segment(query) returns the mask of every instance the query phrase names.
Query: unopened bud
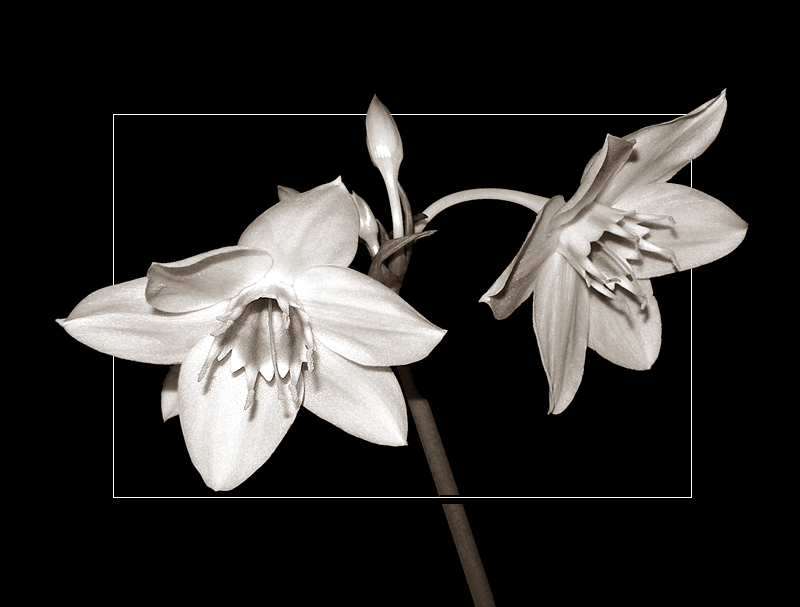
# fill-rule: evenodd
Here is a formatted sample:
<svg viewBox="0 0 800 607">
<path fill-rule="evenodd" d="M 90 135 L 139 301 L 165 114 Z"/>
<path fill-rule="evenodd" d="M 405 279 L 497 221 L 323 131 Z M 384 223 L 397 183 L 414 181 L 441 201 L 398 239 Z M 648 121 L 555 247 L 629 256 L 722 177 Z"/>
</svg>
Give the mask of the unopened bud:
<svg viewBox="0 0 800 607">
<path fill-rule="evenodd" d="M 402 141 L 394 119 L 388 110 L 375 95 L 370 104 L 366 118 L 367 144 L 370 157 L 373 163 L 380 171 L 386 185 L 392 211 L 393 237 L 398 238 L 403 236 L 403 218 L 398 189 L 398 178 L 399 168 L 403 158 Z"/>
<path fill-rule="evenodd" d="M 375 95 L 369 106 L 366 118 L 367 139 L 368 149 L 372 162 L 382 173 L 387 172 L 396 177 L 403 157 L 402 141 L 394 119 L 386 107 Z"/>
</svg>

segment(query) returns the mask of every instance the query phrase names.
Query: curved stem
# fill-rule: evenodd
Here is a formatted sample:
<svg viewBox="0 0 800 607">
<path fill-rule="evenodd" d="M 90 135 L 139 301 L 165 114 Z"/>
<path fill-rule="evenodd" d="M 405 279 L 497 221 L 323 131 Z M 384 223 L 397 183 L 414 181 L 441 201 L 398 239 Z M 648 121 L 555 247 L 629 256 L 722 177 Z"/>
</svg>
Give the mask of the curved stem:
<svg viewBox="0 0 800 607">
<path fill-rule="evenodd" d="M 454 193 L 439 199 L 422 212 L 427 218 L 418 222 L 415 227 L 415 232 L 423 231 L 430 220 L 442 211 L 454 205 L 465 201 L 490 199 L 507 201 L 519 204 L 535 212 L 539 213 L 549 198 L 534 195 L 519 191 L 496 188 L 479 188 Z"/>
</svg>

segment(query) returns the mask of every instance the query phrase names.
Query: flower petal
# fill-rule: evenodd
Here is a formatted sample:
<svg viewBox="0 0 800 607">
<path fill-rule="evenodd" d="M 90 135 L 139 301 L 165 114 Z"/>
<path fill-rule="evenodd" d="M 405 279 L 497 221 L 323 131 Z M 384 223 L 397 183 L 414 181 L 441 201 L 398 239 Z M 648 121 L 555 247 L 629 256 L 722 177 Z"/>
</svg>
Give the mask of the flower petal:
<svg viewBox="0 0 800 607">
<path fill-rule="evenodd" d="M 161 398 L 162 417 L 165 422 L 169 419 L 179 414 L 178 393 L 178 383 L 180 371 L 180 365 L 172 365 L 169 370 L 165 378 L 162 389 Z"/>
<path fill-rule="evenodd" d="M 585 282 L 564 257 L 558 253 L 552 255 L 542 266 L 534 285 L 533 302 L 533 323 L 541 358 L 547 375 L 550 387 L 550 404 L 549 413 L 561 413 L 566 409 L 576 393 L 582 378 L 589 331 L 589 294 Z"/>
<path fill-rule="evenodd" d="M 562 226 L 574 219 L 581 210 L 593 202 L 597 201 L 599 195 L 628 162 L 634 149 L 634 142 L 607 135 L 602 149 L 594 156 L 585 170 L 579 188 L 565 205 L 558 217 L 558 226 Z"/>
<path fill-rule="evenodd" d="M 520 249 L 510 264 L 479 301 L 489 304 L 496 319 L 505 319 L 531 295 L 535 278 L 542 266 L 557 249 L 559 232 L 551 229 L 551 223 L 566 203 L 561 195 L 548 200 L 537 217 L 533 226 Z"/>
<path fill-rule="evenodd" d="M 297 415 L 295 410 L 278 399 L 279 392 L 275 385 L 271 386 L 259 375 L 255 385 L 255 399 L 252 405 L 245 411 L 248 389 L 247 380 L 243 369 L 235 373 L 231 371 L 230 357 L 214 363 L 202 381 L 198 381 L 198 376 L 214 338 L 210 336 L 200 341 L 189 353 L 181 368 L 178 388 L 181 425 L 191 459 L 208 486 L 217 491 L 233 489 L 255 472 L 269 458 L 283 438 Z"/>
<path fill-rule="evenodd" d="M 309 317 L 314 336 L 330 349 L 352 361 L 369 366 L 386 366 L 411 363 L 426 357 L 447 332 L 429 322 L 392 290 L 369 277 L 350 269 L 331 266 L 320 266 L 308 270 L 298 277 L 294 285 L 295 293 Z"/>
<path fill-rule="evenodd" d="M 306 374 L 306 388 L 304 406 L 312 412 L 350 434 L 373 443 L 394 446 L 406 446 L 408 424 L 405 400 L 393 372 L 388 367 L 370 367 L 359 365 L 337 354 L 319 343 L 315 358 L 314 372 Z"/>
<path fill-rule="evenodd" d="M 332 265 L 347 267 L 355 257 L 360 223 L 357 208 L 350 194 L 342 183 L 341 177 L 332 182 L 300 194 L 289 196 L 263 213 L 251 223 L 239 239 L 239 245 L 260 248 L 270 252 L 274 260 L 274 272 L 280 273 L 279 280 L 289 284 L 307 268 L 320 265 Z"/>
<path fill-rule="evenodd" d="M 654 226 L 645 239 L 659 247 L 672 250 L 675 254 L 680 270 L 685 270 L 709 263 L 726 255 L 735 249 L 744 239 L 748 225 L 735 213 L 720 201 L 698 190 L 677 184 L 658 183 L 638 187 L 628 191 L 614 203 L 614 207 L 627 211 L 634 210 L 639 213 L 671 216 L 676 223 L 668 227 Z M 644 252 L 641 261 L 630 262 L 638 278 L 651 278 L 677 271 L 668 258 Z"/>
<path fill-rule="evenodd" d="M 718 97 L 704 104 L 688 114 L 668 122 L 646 127 L 628 135 L 624 139 L 635 140 L 636 144 L 629 160 L 603 190 L 596 201 L 606 204 L 611 204 L 628 189 L 657 182 L 665 182 L 693 159 L 701 155 L 715 139 L 723 122 L 727 106 L 725 90 Z"/>
<path fill-rule="evenodd" d="M 198 310 L 231 298 L 238 294 L 242 289 L 253 284 L 265 276 L 272 266 L 272 257 L 268 252 L 256 248 L 240 246 L 230 246 L 203 253 L 177 262 L 165 263 L 152 263 L 147 274 L 148 281 L 145 295 L 148 303 L 159 310 L 166 312 L 188 312 Z"/>
<path fill-rule="evenodd" d="M 661 342 L 661 318 L 659 309 L 649 280 L 638 280 L 638 286 L 646 297 L 646 308 L 642 310 L 637 299 L 623 289 L 617 289 L 616 293 L 628 298 L 627 310 L 607 297 L 591 290 L 589 302 L 590 315 L 589 320 L 589 347 L 614 364 L 633 370 L 645 370 L 651 368 L 659 354 Z"/>
<path fill-rule="evenodd" d="M 172 364 L 182 362 L 191 348 L 205 335 L 209 334 L 217 324 L 216 317 L 224 313 L 226 306 L 225 302 L 194 312 L 179 314 L 162 312 L 149 305 L 145 299 L 146 278 L 140 278 L 95 291 L 79 303 L 66 319 L 57 319 L 58 323 L 75 339 L 101 352 L 129 360 L 158 364 Z"/>
<path fill-rule="evenodd" d="M 277 186 L 279 202 L 280 201 L 286 200 L 301 193 L 296 190 L 285 186 Z"/>
</svg>

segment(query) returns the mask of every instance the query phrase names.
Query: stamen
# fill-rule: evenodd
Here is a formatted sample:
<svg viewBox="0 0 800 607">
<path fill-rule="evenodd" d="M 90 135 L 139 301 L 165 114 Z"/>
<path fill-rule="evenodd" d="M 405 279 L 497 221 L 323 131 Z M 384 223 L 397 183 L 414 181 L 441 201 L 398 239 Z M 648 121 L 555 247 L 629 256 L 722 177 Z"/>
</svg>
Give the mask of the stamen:
<svg viewBox="0 0 800 607">
<path fill-rule="evenodd" d="M 302 403 L 304 392 L 304 373 L 314 370 L 313 357 L 315 343 L 309 319 L 290 287 L 277 283 L 252 285 L 230 303 L 226 313 L 217 318 L 218 324 L 210 334 L 215 338 L 198 375 L 199 382 L 207 375 L 215 359 L 220 361 L 230 354 L 229 371 L 233 373 L 244 368 L 247 388 L 247 396 L 244 405 L 245 411 L 255 404 L 255 388 L 260 374 L 266 381 L 269 389 L 277 390 L 278 400 L 283 403 L 284 415 L 292 416 Z"/>
<path fill-rule="evenodd" d="M 283 321 L 278 325 L 283 327 L 283 331 L 273 331 L 272 354 L 273 361 L 279 378 L 285 378 L 289 372 L 291 361 L 294 355 L 289 338 L 288 325 L 284 317 Z"/>
<path fill-rule="evenodd" d="M 646 251 L 658 254 L 669 259 L 677 271 L 681 270 L 679 263 L 675 254 L 671 249 L 666 249 L 659 247 L 648 241 L 643 239 L 639 243 L 640 248 Z"/>
<path fill-rule="evenodd" d="M 645 236 L 650 233 L 650 229 L 646 228 L 631 220 L 624 218 L 621 224 L 622 229 L 629 235 L 626 238 L 632 237 L 637 240 L 641 240 Z"/>
<path fill-rule="evenodd" d="M 604 255 L 611 258 L 612 261 L 616 263 L 617 267 L 623 269 L 626 277 L 631 277 L 635 274 L 629 263 L 615 252 L 611 246 L 609 246 L 601 240 L 597 241 L 597 243 Z"/>
<path fill-rule="evenodd" d="M 644 223 L 655 224 L 666 228 L 669 225 L 675 225 L 676 223 L 673 217 L 668 215 L 643 214 L 636 212 L 631 216 L 639 223 Z"/>
<path fill-rule="evenodd" d="M 640 308 L 642 310 L 646 309 L 647 303 L 646 295 L 638 285 L 638 281 L 635 279 L 631 280 L 627 278 L 621 280 L 619 284 L 639 300 Z"/>
<path fill-rule="evenodd" d="M 226 347 L 225 333 L 215 331 L 210 334 L 215 338 L 209 350 L 208 354 L 198 375 L 198 382 L 202 381 L 213 363 L 214 360 L 221 361 L 231 351 L 231 347 Z M 232 325 L 234 321 L 226 321 L 228 329 Z"/>
<path fill-rule="evenodd" d="M 606 231 L 617 236 L 621 237 L 625 239 L 629 239 L 632 234 L 620 225 L 616 223 L 611 223 L 606 227 Z"/>
<path fill-rule="evenodd" d="M 272 329 L 272 320 L 273 304 L 274 300 L 270 299 L 268 302 L 268 318 L 266 325 L 268 333 L 267 337 L 270 355 L 267 358 L 261 365 L 261 372 L 267 381 L 272 381 L 275 375 L 275 366 L 274 362 L 276 358 L 275 349 L 275 339 L 274 332 Z"/>
<path fill-rule="evenodd" d="M 638 250 L 642 250 L 657 254 L 670 259 L 677 272 L 681 270 L 675 254 L 671 249 L 665 249 L 657 246 L 644 237 L 651 233 L 651 229 L 644 227 L 638 223 L 643 222 L 657 225 L 661 227 L 668 227 L 676 223 L 673 217 L 665 215 L 656 215 L 635 213 L 623 219 L 622 227 L 637 239 L 635 245 Z"/>
<path fill-rule="evenodd" d="M 580 264 L 586 273 L 583 278 L 587 281 L 587 286 L 591 286 L 590 280 L 586 276 L 597 279 L 603 284 L 606 285 L 610 283 L 611 279 L 602 272 L 588 257 L 581 258 Z"/>
<path fill-rule="evenodd" d="M 198 375 L 197 381 L 201 382 L 206 375 L 214 359 L 221 349 L 221 345 L 218 344 L 219 338 L 218 336 L 212 344 L 212 345 Z"/>
<path fill-rule="evenodd" d="M 615 300 L 619 298 L 613 291 L 613 282 L 611 285 L 611 289 L 607 288 L 602 284 L 596 281 L 591 281 L 591 287 L 603 295 L 610 299 Z"/>
</svg>

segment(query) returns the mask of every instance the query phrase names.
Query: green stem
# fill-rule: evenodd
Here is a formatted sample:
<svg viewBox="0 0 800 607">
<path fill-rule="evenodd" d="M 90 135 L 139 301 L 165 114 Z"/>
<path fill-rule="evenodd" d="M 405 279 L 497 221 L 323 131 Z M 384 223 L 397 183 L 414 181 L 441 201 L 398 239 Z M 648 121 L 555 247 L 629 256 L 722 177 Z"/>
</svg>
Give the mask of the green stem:
<svg viewBox="0 0 800 607">
<path fill-rule="evenodd" d="M 421 396 L 414 383 L 409 366 L 398 366 L 397 371 L 416 427 L 439 495 L 459 495 L 428 401 Z M 475 606 L 480 607 L 495 607 L 491 590 L 463 504 L 442 503 L 443 508 Z"/>
<path fill-rule="evenodd" d="M 428 218 L 418 222 L 415 227 L 416 232 L 423 230 L 429 221 L 442 211 L 456 204 L 467 201 L 476 200 L 503 200 L 519 204 L 535 212 L 539 213 L 549 199 L 519 191 L 496 188 L 480 188 L 456 192 L 438 200 L 422 212 Z"/>
</svg>

